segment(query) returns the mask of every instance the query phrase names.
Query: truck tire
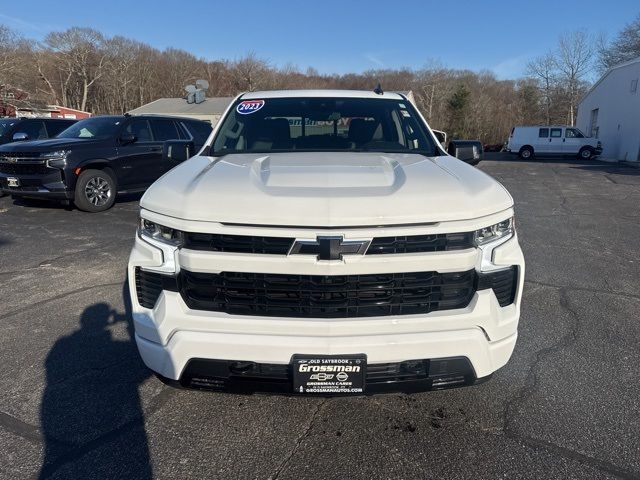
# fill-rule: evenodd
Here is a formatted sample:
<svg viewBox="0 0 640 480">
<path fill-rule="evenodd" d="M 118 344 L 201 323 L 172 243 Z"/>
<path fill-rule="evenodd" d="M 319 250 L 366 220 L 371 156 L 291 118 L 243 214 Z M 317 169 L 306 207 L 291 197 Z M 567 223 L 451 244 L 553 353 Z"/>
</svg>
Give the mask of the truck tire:
<svg viewBox="0 0 640 480">
<path fill-rule="evenodd" d="M 112 207 L 115 201 L 116 193 L 116 183 L 111 174 L 103 170 L 89 169 L 82 172 L 78 178 L 75 189 L 74 202 L 79 209 L 87 212 L 94 213 L 104 211 Z"/>
<path fill-rule="evenodd" d="M 592 158 L 594 154 L 594 150 L 590 147 L 584 147 L 579 151 L 578 158 L 584 160 L 588 160 Z"/>
<path fill-rule="evenodd" d="M 532 147 L 530 146 L 524 146 L 520 149 L 519 154 L 520 158 L 527 160 L 533 157 L 534 151 Z"/>
</svg>

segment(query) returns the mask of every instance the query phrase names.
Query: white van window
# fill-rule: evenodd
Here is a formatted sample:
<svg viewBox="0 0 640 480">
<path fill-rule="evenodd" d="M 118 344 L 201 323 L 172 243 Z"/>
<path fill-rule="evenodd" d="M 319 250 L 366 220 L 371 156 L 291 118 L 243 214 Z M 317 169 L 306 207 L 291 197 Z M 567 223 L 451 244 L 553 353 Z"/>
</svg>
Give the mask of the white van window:
<svg viewBox="0 0 640 480">
<path fill-rule="evenodd" d="M 561 138 L 562 136 L 562 129 L 560 128 L 552 128 L 551 131 L 551 137 L 554 138 Z"/>
<path fill-rule="evenodd" d="M 579 130 L 571 128 L 567 128 L 566 130 L 565 137 L 568 138 L 584 138 L 584 136 Z"/>
<path fill-rule="evenodd" d="M 548 138 L 549 136 L 549 128 L 540 128 L 539 131 L 539 138 Z"/>
</svg>

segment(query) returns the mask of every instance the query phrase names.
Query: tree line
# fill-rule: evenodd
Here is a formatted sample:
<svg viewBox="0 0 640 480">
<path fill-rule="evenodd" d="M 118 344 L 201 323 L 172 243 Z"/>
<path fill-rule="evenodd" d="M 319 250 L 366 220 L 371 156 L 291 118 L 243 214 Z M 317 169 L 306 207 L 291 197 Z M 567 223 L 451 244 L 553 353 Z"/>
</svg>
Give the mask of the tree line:
<svg viewBox="0 0 640 480">
<path fill-rule="evenodd" d="M 609 42 L 604 38 L 595 39 L 585 31 L 563 34 L 554 50 L 529 62 L 526 77 L 510 80 L 499 79 L 490 71 L 477 72 L 448 68 L 435 61 L 418 68 L 382 69 L 339 75 L 322 74 L 311 67 L 303 71 L 294 65 L 276 66 L 252 53 L 235 60 L 205 60 L 183 50 L 170 48 L 162 51 L 142 42 L 121 36 L 109 37 L 94 29 L 75 27 L 59 32 L 49 32 L 41 43 L 28 39 L 6 26 L 0 25 L 0 88 L 7 85 L 30 92 L 30 98 L 100 114 L 122 113 L 162 97 L 185 97 L 184 86 L 202 78 L 209 82 L 208 96 L 233 96 L 240 92 L 268 89 L 322 88 L 372 89 L 379 81 L 385 90 L 412 91 L 418 107 L 433 127 L 447 131 L 452 138 L 477 138 L 486 143 L 503 143 L 514 124 L 573 124 L 580 97 L 585 93 L 594 74 L 619 62 L 640 55 L 640 16 Z"/>
</svg>

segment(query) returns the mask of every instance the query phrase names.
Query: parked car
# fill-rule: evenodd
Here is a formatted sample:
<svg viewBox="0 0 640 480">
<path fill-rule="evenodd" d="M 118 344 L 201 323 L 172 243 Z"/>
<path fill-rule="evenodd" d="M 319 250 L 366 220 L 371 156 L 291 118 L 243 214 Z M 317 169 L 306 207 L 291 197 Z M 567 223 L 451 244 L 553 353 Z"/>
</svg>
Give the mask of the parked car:
<svg viewBox="0 0 640 480">
<path fill-rule="evenodd" d="M 502 185 L 485 173 L 446 154 L 420 114 L 404 95 L 376 92 L 319 90 L 250 92 L 234 99 L 203 151 L 156 181 L 141 198 L 140 223 L 131 254 L 128 270 L 136 342 L 145 364 L 169 384 L 202 389 L 281 392 L 291 394 L 367 394 L 395 391 L 417 391 L 469 385 L 486 379 L 509 360 L 515 345 L 524 275 L 524 261 L 515 229 L 513 199 Z"/>
<path fill-rule="evenodd" d="M 59 133 L 73 124 L 77 120 L 69 119 L 37 118 L 0 118 L 0 145 L 17 141 L 34 140 L 41 140 L 55 137 Z"/>
<path fill-rule="evenodd" d="M 578 128 L 567 126 L 517 126 L 512 128 L 506 148 L 506 152 L 517 153 L 522 159 L 528 159 L 534 156 L 555 155 L 571 155 L 586 160 L 602 153 L 602 144 L 597 139 L 585 136 Z"/>
<path fill-rule="evenodd" d="M 90 212 L 98 212 L 110 208 L 115 201 L 116 193 L 143 191 L 159 177 L 200 149 L 211 131 L 211 125 L 203 121 L 184 118 L 153 116 L 102 116 L 81 120 L 63 131 L 54 139 L 21 142 L 0 146 L 0 188 L 15 197 L 34 197 L 60 200 L 66 202 L 73 200 L 79 209 Z"/>
</svg>

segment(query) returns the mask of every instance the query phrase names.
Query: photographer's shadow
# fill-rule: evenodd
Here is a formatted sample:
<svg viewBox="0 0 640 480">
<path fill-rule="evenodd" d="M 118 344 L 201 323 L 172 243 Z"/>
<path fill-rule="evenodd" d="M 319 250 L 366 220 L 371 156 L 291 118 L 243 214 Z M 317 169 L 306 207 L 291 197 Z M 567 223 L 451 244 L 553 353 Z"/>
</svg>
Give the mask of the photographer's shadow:
<svg viewBox="0 0 640 480">
<path fill-rule="evenodd" d="M 41 429 L 45 446 L 43 463 L 39 478 L 130 478 L 141 479 L 152 478 L 147 439 L 144 427 L 144 417 L 139 394 L 139 387 L 150 375 L 138 355 L 134 339 L 127 282 L 123 289 L 125 313 L 119 313 L 106 303 L 97 303 L 86 308 L 80 318 L 80 328 L 72 334 L 57 340 L 46 359 L 46 383 L 41 406 Z"/>
</svg>

